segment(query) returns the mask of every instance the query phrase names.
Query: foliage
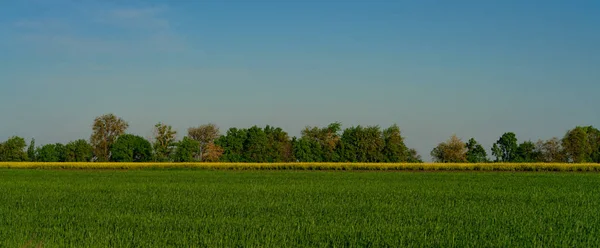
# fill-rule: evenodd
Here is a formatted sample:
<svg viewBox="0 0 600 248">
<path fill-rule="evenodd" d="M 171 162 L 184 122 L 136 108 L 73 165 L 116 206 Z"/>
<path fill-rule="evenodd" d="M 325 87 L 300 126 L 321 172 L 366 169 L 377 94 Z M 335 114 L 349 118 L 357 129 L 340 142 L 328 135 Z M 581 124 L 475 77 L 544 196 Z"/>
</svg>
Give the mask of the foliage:
<svg viewBox="0 0 600 248">
<path fill-rule="evenodd" d="M 223 148 L 223 155 L 220 161 L 227 162 L 247 162 L 244 152 L 244 144 L 247 138 L 247 129 L 230 128 L 225 135 L 216 140 L 215 144 Z"/>
<path fill-rule="evenodd" d="M 201 153 L 198 153 L 197 159 L 203 160 L 206 155 L 208 146 L 216 141 L 220 136 L 220 131 L 218 126 L 212 123 L 207 124 L 196 127 L 192 127 L 188 128 L 188 137 L 198 142 L 200 147 Z"/>
<path fill-rule="evenodd" d="M 222 156 L 224 152 L 224 149 L 221 147 L 213 143 L 209 143 L 206 149 L 206 153 L 204 155 L 204 160 L 202 161 L 209 162 L 218 162 Z"/>
<path fill-rule="evenodd" d="M 473 138 L 471 138 L 466 144 L 467 151 L 466 154 L 466 160 L 471 163 L 477 163 L 488 162 L 486 150 Z"/>
<path fill-rule="evenodd" d="M 129 124 L 121 118 L 118 117 L 113 114 L 106 114 L 95 118 L 93 125 L 93 132 L 90 138 L 90 143 L 93 148 L 95 160 L 102 162 L 110 160 L 110 148 L 120 135 L 123 135 L 129 126 Z"/>
<path fill-rule="evenodd" d="M 66 151 L 65 146 L 59 143 L 55 143 L 57 144 L 47 144 L 41 147 L 36 150 L 36 155 L 37 161 L 42 162 L 65 162 L 66 160 Z"/>
<path fill-rule="evenodd" d="M 0 161 L 13 162 L 17 162 L 28 161 L 27 153 L 26 153 L 25 149 L 27 146 L 25 139 L 17 136 L 13 136 L 6 141 L 0 144 Z"/>
<path fill-rule="evenodd" d="M 494 145 L 492 149 L 493 155 L 496 156 L 496 161 L 509 162 L 515 162 L 517 158 L 517 151 L 518 147 L 516 135 L 511 132 L 507 132 L 509 133 L 504 133 Z"/>
<path fill-rule="evenodd" d="M 592 126 L 580 127 L 582 126 L 578 126 L 567 132 L 562 140 L 562 144 L 567 160 L 571 162 L 581 163 L 584 162 L 600 162 L 600 131 Z"/>
<path fill-rule="evenodd" d="M 65 161 L 70 162 L 88 162 L 92 160 L 93 156 L 93 148 L 87 141 L 82 139 L 79 139 L 68 143 L 65 148 L 66 150 L 66 156 Z"/>
<path fill-rule="evenodd" d="M 431 151 L 431 155 L 436 162 L 447 163 L 456 163 L 467 162 L 467 148 L 465 143 L 459 138 L 455 135 L 452 135 L 449 140 L 441 143 L 435 148 Z"/>
<path fill-rule="evenodd" d="M 140 136 L 129 134 L 121 135 L 111 147 L 111 160 L 115 162 L 145 162 L 152 161 L 152 147 L 149 141 Z"/>
<path fill-rule="evenodd" d="M 394 124 L 383 131 L 384 147 L 382 153 L 385 162 L 404 162 L 408 160 L 408 155 L 407 157 L 408 149 L 404 142 L 404 137 L 401 136 L 401 132 L 399 126 Z"/>
<path fill-rule="evenodd" d="M 180 141 L 175 143 L 176 149 L 175 147 L 175 152 L 173 156 L 173 162 L 190 162 L 197 161 L 198 154 L 201 152 L 200 147 L 201 147 L 199 142 L 193 139 L 186 136 Z"/>
<path fill-rule="evenodd" d="M 172 126 L 164 124 L 159 122 L 155 125 L 154 132 L 154 138 L 155 140 L 153 146 L 154 150 L 154 154 L 156 161 L 163 162 L 169 161 L 170 158 L 173 153 L 176 140 L 176 136 L 177 132 L 172 130 Z"/>
<path fill-rule="evenodd" d="M 538 140 L 536 144 L 536 152 L 540 154 L 539 161 L 542 162 L 551 162 L 555 163 L 562 162 L 566 162 L 565 152 L 563 150 L 561 146 L 561 141 L 555 137 L 546 141 Z"/>
<path fill-rule="evenodd" d="M 36 161 L 36 154 L 35 149 L 36 151 L 35 143 L 35 139 L 32 138 L 30 142 L 30 144 L 27 149 L 27 154 L 29 161 L 34 162 Z"/>
</svg>

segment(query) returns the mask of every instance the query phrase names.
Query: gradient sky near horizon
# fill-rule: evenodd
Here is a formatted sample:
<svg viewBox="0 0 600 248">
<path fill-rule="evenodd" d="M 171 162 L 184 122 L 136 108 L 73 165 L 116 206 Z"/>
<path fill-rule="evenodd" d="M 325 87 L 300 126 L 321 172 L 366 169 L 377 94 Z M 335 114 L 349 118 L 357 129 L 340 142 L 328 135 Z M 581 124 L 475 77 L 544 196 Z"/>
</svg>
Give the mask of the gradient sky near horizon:
<svg viewBox="0 0 600 248">
<path fill-rule="evenodd" d="M 454 133 L 466 140 L 473 136 L 488 149 L 505 131 L 515 132 L 520 141 L 562 137 L 567 130 L 578 125 L 600 125 L 600 1 L 499 1 L 225 1 L 124 1 L 26 0 L 0 2 L 0 141 L 18 135 L 42 144 L 89 138 L 93 117 L 112 112 L 130 122 L 129 133 L 150 137 L 154 124 L 160 121 L 172 125 L 183 137 L 188 127 L 213 122 L 225 132 L 227 128 L 271 125 L 280 127 L 296 137 L 305 125 L 324 126 L 338 120 L 346 127 L 360 125 L 400 125 L 408 146 L 415 148 L 428 161 L 431 149 Z"/>
</svg>

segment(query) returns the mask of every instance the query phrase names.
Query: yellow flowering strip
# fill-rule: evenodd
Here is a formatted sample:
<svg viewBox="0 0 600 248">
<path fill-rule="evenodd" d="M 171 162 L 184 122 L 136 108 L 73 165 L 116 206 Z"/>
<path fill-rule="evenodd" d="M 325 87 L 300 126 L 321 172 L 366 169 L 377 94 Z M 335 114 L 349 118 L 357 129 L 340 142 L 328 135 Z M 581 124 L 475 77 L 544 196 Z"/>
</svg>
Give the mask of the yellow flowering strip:
<svg viewBox="0 0 600 248">
<path fill-rule="evenodd" d="M 600 164 L 590 163 L 583 164 L 565 163 L 220 163 L 164 163 L 156 162 L 142 163 L 108 162 L 104 163 L 96 162 L 0 162 L 0 168 L 46 169 L 214 169 L 237 170 L 397 170 L 420 171 L 600 171 Z"/>
</svg>

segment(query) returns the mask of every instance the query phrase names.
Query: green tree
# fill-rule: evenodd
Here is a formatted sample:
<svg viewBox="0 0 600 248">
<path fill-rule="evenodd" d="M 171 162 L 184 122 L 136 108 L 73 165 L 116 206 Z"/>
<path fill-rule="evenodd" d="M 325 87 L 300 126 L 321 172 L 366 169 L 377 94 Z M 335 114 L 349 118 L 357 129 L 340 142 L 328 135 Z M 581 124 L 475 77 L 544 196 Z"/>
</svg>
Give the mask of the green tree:
<svg viewBox="0 0 600 248">
<path fill-rule="evenodd" d="M 113 114 L 106 114 L 95 118 L 93 125 L 93 132 L 90 138 L 90 143 L 93 148 L 96 161 L 106 162 L 110 160 L 110 147 L 112 146 L 119 136 L 124 134 L 129 125 L 128 123 L 121 118 L 117 117 Z"/>
<path fill-rule="evenodd" d="M 173 152 L 176 140 L 176 131 L 172 130 L 171 126 L 159 122 L 155 125 L 154 134 L 155 141 L 154 144 L 155 157 L 156 161 L 162 161 L 160 162 L 168 161 Z"/>
<path fill-rule="evenodd" d="M 481 163 L 486 162 L 488 161 L 487 157 L 487 153 L 483 146 L 478 143 L 474 138 L 471 138 L 466 144 L 467 151 L 466 156 L 467 161 L 471 163 Z"/>
<path fill-rule="evenodd" d="M 515 134 L 511 132 L 506 132 L 508 133 L 504 133 L 494 145 L 496 145 L 492 149 L 493 155 L 497 157 L 496 161 L 500 160 L 503 162 L 514 162 L 517 158 L 517 154 L 516 154 L 518 146 L 517 139 Z"/>
<path fill-rule="evenodd" d="M 27 149 L 27 154 L 29 161 L 34 162 L 36 161 L 36 157 L 35 148 L 36 150 L 35 144 L 35 140 L 33 137 L 30 142 L 30 144 L 28 148 Z"/>
<path fill-rule="evenodd" d="M 247 137 L 244 143 L 244 150 L 246 159 L 250 162 L 268 162 L 268 153 L 267 155 L 269 143 L 268 138 L 266 134 L 262 128 L 254 126 L 247 130 Z"/>
<path fill-rule="evenodd" d="M 26 154 L 25 147 L 27 147 L 26 141 L 22 138 L 17 136 L 13 136 L 6 141 L 0 145 L 0 161 L 11 162 L 21 162 L 28 161 L 27 152 Z"/>
<path fill-rule="evenodd" d="M 421 157 L 415 149 L 410 148 L 407 152 L 407 162 L 410 163 L 423 163 L 423 161 Z"/>
<path fill-rule="evenodd" d="M 64 145 L 60 144 L 61 143 L 58 143 L 54 144 L 47 144 L 37 149 L 36 154 L 37 160 L 40 162 L 64 162 L 65 160 L 65 152 Z"/>
<path fill-rule="evenodd" d="M 74 141 L 69 142 L 65 147 L 66 152 L 66 156 L 65 161 L 68 162 L 90 162 L 93 157 L 93 149 L 91 145 L 87 141 L 82 139 L 79 139 Z"/>
<path fill-rule="evenodd" d="M 562 146 L 564 149 L 566 157 L 569 162 L 580 163 L 589 162 L 592 160 L 591 155 L 593 152 L 593 148 L 588 135 L 588 128 L 584 127 L 577 126 L 577 127 L 567 132 L 562 140 Z"/>
<path fill-rule="evenodd" d="M 293 149 L 291 140 L 287 133 L 282 129 L 278 127 L 277 128 L 267 125 L 264 129 L 268 141 L 267 144 L 267 162 L 289 162 L 293 160 Z"/>
<path fill-rule="evenodd" d="M 226 162 L 246 162 L 244 144 L 247 138 L 247 129 L 230 128 L 227 132 L 226 135 L 222 136 L 215 141 L 215 144 L 223 148 L 223 156 L 221 157 L 221 161 Z"/>
<path fill-rule="evenodd" d="M 176 147 L 174 155 L 173 161 L 178 162 L 191 162 L 195 161 L 201 151 L 201 146 L 199 142 L 193 139 L 186 136 L 180 141 L 176 143 Z M 207 150 L 205 147 L 205 152 Z"/>
<path fill-rule="evenodd" d="M 534 143 L 530 141 L 525 141 L 518 146 L 516 153 L 516 157 L 515 161 L 520 162 L 538 162 L 541 158 L 541 154 L 536 151 L 536 147 Z"/>
<path fill-rule="evenodd" d="M 111 154 L 111 160 L 115 162 L 145 162 L 152 161 L 152 146 L 149 141 L 142 137 L 135 135 L 129 134 L 125 134 L 120 136 L 112 146 L 110 150 Z"/>
<path fill-rule="evenodd" d="M 383 131 L 383 135 L 384 145 L 383 151 L 382 151 L 385 162 L 403 162 L 407 161 L 407 155 L 408 149 L 404 142 L 404 137 L 401 136 L 401 132 L 399 126 L 394 124 Z"/>
<path fill-rule="evenodd" d="M 380 162 L 384 161 L 384 157 L 383 152 L 385 144 L 382 133 L 379 126 L 371 126 L 363 127 L 359 125 L 358 126 L 345 129 L 342 135 L 341 140 L 340 152 L 342 161 L 355 162 Z"/>
</svg>

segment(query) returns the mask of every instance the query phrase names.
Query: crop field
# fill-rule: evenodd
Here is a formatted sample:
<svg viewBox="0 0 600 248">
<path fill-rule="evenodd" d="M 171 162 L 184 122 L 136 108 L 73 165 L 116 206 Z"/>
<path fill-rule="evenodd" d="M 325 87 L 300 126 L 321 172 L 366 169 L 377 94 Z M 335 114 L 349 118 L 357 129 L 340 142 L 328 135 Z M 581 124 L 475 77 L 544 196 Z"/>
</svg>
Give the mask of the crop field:
<svg viewBox="0 0 600 248">
<path fill-rule="evenodd" d="M 228 170 L 377 170 L 384 170 L 429 171 L 595 171 L 600 172 L 600 164 L 596 163 L 219 163 L 198 163 L 148 162 L 142 163 L 112 162 L 103 163 L 79 162 L 0 162 L 0 168 L 41 169 L 151 169 L 195 169 Z"/>
<path fill-rule="evenodd" d="M 546 247 L 550 246 L 591 247 L 600 245 L 600 174 L 573 172 L 452 172 L 315 171 L 283 170 L 268 171 L 246 170 L 68 170 L 0 169 L 0 247 L 342 247 L 404 247 L 408 246 L 463 247 Z"/>
</svg>

